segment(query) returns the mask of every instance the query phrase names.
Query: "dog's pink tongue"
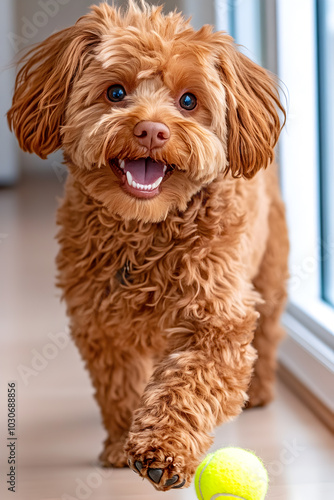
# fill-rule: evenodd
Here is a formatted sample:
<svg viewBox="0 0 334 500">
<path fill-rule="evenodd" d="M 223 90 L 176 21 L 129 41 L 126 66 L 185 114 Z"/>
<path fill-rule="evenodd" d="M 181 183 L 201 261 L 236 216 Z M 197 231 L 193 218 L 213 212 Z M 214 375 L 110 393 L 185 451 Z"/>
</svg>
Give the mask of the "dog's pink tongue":
<svg viewBox="0 0 334 500">
<path fill-rule="evenodd" d="M 125 160 L 124 168 L 125 172 L 129 171 L 131 173 L 132 177 L 135 182 L 143 185 L 147 185 L 154 184 L 159 178 L 164 176 L 164 164 L 160 162 L 156 162 L 149 158 L 143 158 L 136 160 Z"/>
</svg>

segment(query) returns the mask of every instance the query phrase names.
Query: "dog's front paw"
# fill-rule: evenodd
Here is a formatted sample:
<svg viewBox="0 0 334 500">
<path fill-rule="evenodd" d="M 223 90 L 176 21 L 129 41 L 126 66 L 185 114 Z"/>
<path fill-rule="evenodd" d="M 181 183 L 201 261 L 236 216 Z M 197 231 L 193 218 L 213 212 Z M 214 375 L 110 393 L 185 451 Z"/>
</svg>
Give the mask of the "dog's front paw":
<svg viewBox="0 0 334 500">
<path fill-rule="evenodd" d="M 245 405 L 245 409 L 248 409 L 258 407 L 262 407 L 268 405 L 274 398 L 274 390 L 273 383 L 269 381 L 268 382 L 260 379 L 260 378 L 255 376 L 252 380 L 250 387 L 248 391 L 248 400 Z"/>
<path fill-rule="evenodd" d="M 146 432 L 142 434 L 131 433 L 128 442 L 126 443 L 125 450 L 128 454 L 128 465 L 140 476 L 149 480 L 157 490 L 164 491 L 171 489 L 186 487 L 190 485 L 192 478 L 198 464 L 184 455 L 181 450 L 175 444 L 174 440 L 169 440 L 165 435 L 160 445 L 157 438 Z"/>
<path fill-rule="evenodd" d="M 107 438 L 104 443 L 104 448 L 99 457 L 100 462 L 102 466 L 107 467 L 115 467 L 119 468 L 128 466 L 128 462 L 126 454 L 124 450 L 124 440 L 119 441 L 115 442 L 111 442 L 109 438 Z"/>
</svg>

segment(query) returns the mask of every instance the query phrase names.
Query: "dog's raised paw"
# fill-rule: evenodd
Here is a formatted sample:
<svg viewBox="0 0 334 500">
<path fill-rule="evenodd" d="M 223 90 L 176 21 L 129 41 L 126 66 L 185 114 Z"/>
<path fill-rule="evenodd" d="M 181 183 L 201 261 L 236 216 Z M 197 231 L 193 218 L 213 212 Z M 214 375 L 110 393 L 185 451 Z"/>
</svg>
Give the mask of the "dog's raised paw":
<svg viewBox="0 0 334 500">
<path fill-rule="evenodd" d="M 155 466 L 155 462 L 152 462 L 152 458 L 140 460 L 128 460 L 128 464 L 131 469 L 142 477 L 146 478 L 153 484 L 156 489 L 164 491 L 171 489 L 183 488 L 188 481 L 182 477 L 180 473 L 176 473 L 176 468 L 171 457 L 168 457 L 163 465 L 159 461 L 159 466 Z"/>
</svg>

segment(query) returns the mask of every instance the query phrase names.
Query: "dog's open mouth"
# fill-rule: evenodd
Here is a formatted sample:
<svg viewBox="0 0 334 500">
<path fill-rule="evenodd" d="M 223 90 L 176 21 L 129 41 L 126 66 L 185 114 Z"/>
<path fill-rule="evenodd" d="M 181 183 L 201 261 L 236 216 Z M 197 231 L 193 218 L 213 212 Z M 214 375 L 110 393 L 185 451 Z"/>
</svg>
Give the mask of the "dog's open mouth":
<svg viewBox="0 0 334 500">
<path fill-rule="evenodd" d="M 161 183 L 167 179 L 172 173 L 174 169 L 173 165 L 164 164 L 163 162 L 159 162 L 148 157 L 135 160 L 129 159 L 119 160 L 121 159 L 110 159 L 109 162 L 111 168 L 120 180 L 122 189 L 127 193 L 138 198 L 150 199 L 159 194 L 161 189 Z"/>
</svg>

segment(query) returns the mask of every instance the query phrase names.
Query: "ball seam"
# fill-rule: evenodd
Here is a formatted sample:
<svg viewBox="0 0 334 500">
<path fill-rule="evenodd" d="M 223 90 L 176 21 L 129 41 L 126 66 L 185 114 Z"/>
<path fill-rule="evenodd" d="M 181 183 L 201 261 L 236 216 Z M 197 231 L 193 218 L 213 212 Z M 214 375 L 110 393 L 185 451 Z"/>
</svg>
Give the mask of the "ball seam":
<svg viewBox="0 0 334 500">
<path fill-rule="evenodd" d="M 205 470 L 210 463 L 213 459 L 214 458 L 214 454 L 213 454 L 210 459 L 205 465 L 202 469 L 199 476 L 198 481 L 198 486 L 201 497 L 201 500 L 204 500 L 204 497 L 201 488 L 201 478 Z"/>
</svg>

